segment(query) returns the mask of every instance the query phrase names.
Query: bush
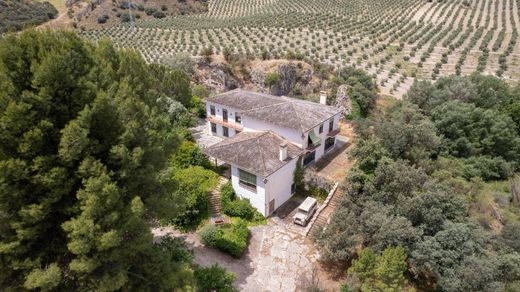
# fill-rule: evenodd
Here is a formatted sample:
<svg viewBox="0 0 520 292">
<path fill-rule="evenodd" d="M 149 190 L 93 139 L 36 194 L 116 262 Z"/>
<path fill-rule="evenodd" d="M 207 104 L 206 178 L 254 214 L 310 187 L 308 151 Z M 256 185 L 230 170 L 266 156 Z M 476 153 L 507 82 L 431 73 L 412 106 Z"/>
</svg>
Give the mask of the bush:
<svg viewBox="0 0 520 292">
<path fill-rule="evenodd" d="M 212 246 L 216 246 L 217 236 L 218 232 L 218 228 L 215 225 L 211 224 L 207 224 L 200 230 L 199 235 L 202 243 L 206 245 Z"/>
<path fill-rule="evenodd" d="M 241 257 L 247 247 L 249 232 L 246 221 L 239 219 L 236 223 L 223 225 L 224 226 L 219 227 L 209 224 L 203 227 L 199 233 L 202 242 L 206 245 L 214 247 L 237 258 Z"/>
<path fill-rule="evenodd" d="M 237 291 L 232 285 L 236 278 L 235 274 L 230 272 L 226 272 L 225 268 L 219 266 L 218 264 L 214 264 L 213 266 L 205 268 L 199 268 L 195 270 L 194 274 L 197 284 L 198 291 Z"/>
<path fill-rule="evenodd" d="M 463 168 L 463 176 L 468 180 L 475 177 L 479 177 L 486 181 L 500 179 L 506 179 L 511 174 L 512 168 L 510 164 L 506 162 L 503 158 L 498 157 L 484 156 L 475 156 L 463 160 L 464 163 Z"/>
<path fill-rule="evenodd" d="M 172 156 L 170 160 L 172 166 L 176 168 L 180 168 L 184 169 L 193 166 L 200 166 L 207 169 L 211 169 L 211 164 L 207 156 L 203 154 L 199 147 L 195 143 L 188 141 L 183 141 Z"/>
<path fill-rule="evenodd" d="M 125 13 L 124 13 L 119 16 L 122 22 L 129 22 L 131 19 L 129 14 Z"/>
<path fill-rule="evenodd" d="M 245 199 L 241 199 L 237 198 L 230 182 L 229 182 L 221 188 L 221 205 L 223 213 L 229 216 L 236 217 L 249 221 L 258 221 L 263 219 L 263 216 L 250 204 L 249 200 Z"/>
<path fill-rule="evenodd" d="M 103 15 L 99 17 L 98 17 L 97 21 L 99 24 L 103 24 L 106 23 L 106 22 L 108 19 L 109 18 L 108 15 Z"/>
<path fill-rule="evenodd" d="M 156 8 L 148 7 L 145 8 L 145 13 L 149 16 L 154 14 L 157 10 Z"/>
<path fill-rule="evenodd" d="M 160 19 L 166 17 L 166 14 L 164 12 L 160 11 L 157 11 L 153 13 L 153 17 L 156 18 Z"/>
</svg>

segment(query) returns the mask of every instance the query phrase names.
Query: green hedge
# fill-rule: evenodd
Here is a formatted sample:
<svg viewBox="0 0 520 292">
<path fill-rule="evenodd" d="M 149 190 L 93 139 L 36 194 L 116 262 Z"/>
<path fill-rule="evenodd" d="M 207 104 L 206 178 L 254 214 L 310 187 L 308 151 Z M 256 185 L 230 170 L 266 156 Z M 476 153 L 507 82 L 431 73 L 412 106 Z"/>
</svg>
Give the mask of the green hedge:
<svg viewBox="0 0 520 292">
<path fill-rule="evenodd" d="M 223 213 L 229 216 L 234 217 L 238 217 L 245 220 L 250 221 L 258 221 L 263 219 L 263 216 L 250 204 L 249 200 L 245 199 L 238 199 L 235 194 L 230 181 L 221 188 L 221 205 Z"/>
<path fill-rule="evenodd" d="M 247 247 L 247 244 L 249 233 L 247 226 L 247 222 L 239 219 L 235 224 L 227 224 L 220 227 L 210 224 L 207 225 L 202 228 L 199 234 L 202 242 L 206 245 L 214 247 L 237 258 L 241 257 Z"/>
</svg>

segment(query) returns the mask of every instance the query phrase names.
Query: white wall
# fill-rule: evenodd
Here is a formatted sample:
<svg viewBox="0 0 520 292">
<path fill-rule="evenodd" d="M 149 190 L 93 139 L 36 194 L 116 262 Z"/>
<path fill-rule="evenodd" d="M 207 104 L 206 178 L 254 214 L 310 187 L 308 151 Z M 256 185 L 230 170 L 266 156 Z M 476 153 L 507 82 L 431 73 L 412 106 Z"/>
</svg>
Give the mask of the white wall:
<svg viewBox="0 0 520 292">
<path fill-rule="evenodd" d="M 257 209 L 263 216 L 269 216 L 269 202 L 273 199 L 275 199 L 275 210 L 292 197 L 291 187 L 293 183 L 294 173 L 298 159 L 295 158 L 280 169 L 266 178 L 268 183 L 264 184 L 264 178 L 257 175 L 257 184 L 256 193 L 249 188 L 241 186 L 239 182 L 239 178 L 238 167 L 234 165 L 231 166 L 231 179 L 233 188 L 238 197 L 249 199 L 251 205 Z"/>
<path fill-rule="evenodd" d="M 211 117 L 210 107 L 212 104 L 215 108 L 215 115 L 214 117 L 221 121 L 223 120 L 223 109 L 226 109 L 228 112 L 228 121 L 227 123 L 234 125 L 240 126 L 242 124 L 240 123 L 236 123 L 235 120 L 236 113 L 241 111 L 235 109 L 231 107 L 228 107 L 213 103 L 210 102 L 206 102 L 206 112 L 207 117 Z M 222 136 L 223 138 L 223 126 L 217 123 L 216 122 L 217 128 L 217 136 Z M 235 135 L 236 134 L 236 130 L 232 128 L 228 128 L 229 130 L 229 137 L 231 137 Z M 208 133 L 212 133 L 211 130 L 211 125 L 209 121 L 207 125 L 208 127 Z"/>
<path fill-rule="evenodd" d="M 255 192 L 247 188 L 242 187 L 239 182 L 239 174 L 238 169 L 236 165 L 231 165 L 231 175 L 232 185 L 234 190 L 238 197 L 243 198 L 249 199 L 251 205 L 257 209 L 262 215 L 267 216 L 268 209 L 266 209 L 266 204 L 269 201 L 266 201 L 266 192 L 264 182 L 263 183 L 264 178 L 257 175 L 257 187 Z"/>
<path fill-rule="evenodd" d="M 281 206 L 284 203 L 291 198 L 292 194 L 291 189 L 294 179 L 294 172 L 298 158 L 294 158 L 294 159 L 277 171 L 267 178 L 268 181 L 266 185 L 266 211 L 269 212 L 269 204 L 270 200 L 275 199 L 275 210 Z"/>
<path fill-rule="evenodd" d="M 330 119 L 323 122 L 323 131 L 320 135 L 319 133 L 319 129 L 320 125 L 318 125 L 313 129 L 312 130 L 321 141 L 321 143 L 319 147 L 315 149 L 316 152 L 315 157 L 315 161 L 319 160 L 325 153 L 324 148 L 325 150 L 325 141 L 329 136 L 328 137 L 329 129 L 329 123 Z M 338 114 L 333 117 L 334 121 L 333 127 L 333 131 L 339 129 L 339 126 L 340 114 Z M 303 144 L 304 149 L 308 147 L 308 136 L 309 132 L 308 131 L 305 135 L 306 137 Z M 328 150 L 332 150 L 332 148 Z"/>
<path fill-rule="evenodd" d="M 301 147 L 303 142 L 301 135 L 302 133 L 296 130 L 285 128 L 267 123 L 247 116 L 242 117 L 242 124 L 244 128 L 244 131 L 265 131 L 270 130 L 284 137 L 295 144 Z"/>
</svg>

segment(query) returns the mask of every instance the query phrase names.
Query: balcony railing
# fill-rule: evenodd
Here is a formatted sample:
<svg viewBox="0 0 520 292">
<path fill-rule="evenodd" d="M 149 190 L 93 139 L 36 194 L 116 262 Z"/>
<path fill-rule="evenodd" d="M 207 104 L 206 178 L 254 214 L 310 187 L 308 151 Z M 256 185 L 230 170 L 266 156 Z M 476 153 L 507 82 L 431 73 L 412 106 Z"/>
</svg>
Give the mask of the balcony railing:
<svg viewBox="0 0 520 292">
<path fill-rule="evenodd" d="M 243 127 L 239 124 L 231 123 L 228 121 L 224 121 L 215 117 L 216 116 L 209 116 L 207 119 L 207 121 L 217 124 L 222 125 L 228 128 L 232 128 L 239 131 L 242 131 Z"/>
</svg>

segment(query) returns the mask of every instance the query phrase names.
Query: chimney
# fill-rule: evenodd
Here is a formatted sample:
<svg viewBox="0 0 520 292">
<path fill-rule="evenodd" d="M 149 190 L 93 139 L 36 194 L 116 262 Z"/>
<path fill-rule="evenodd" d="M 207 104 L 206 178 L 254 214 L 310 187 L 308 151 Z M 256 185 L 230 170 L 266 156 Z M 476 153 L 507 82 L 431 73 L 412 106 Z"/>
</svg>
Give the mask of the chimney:
<svg viewBox="0 0 520 292">
<path fill-rule="evenodd" d="M 286 142 L 284 142 L 279 145 L 279 158 L 281 161 L 285 161 L 287 158 L 287 148 L 288 146 Z"/>
<path fill-rule="evenodd" d="M 326 91 L 320 91 L 320 104 L 326 105 L 327 103 L 327 96 Z"/>
</svg>

